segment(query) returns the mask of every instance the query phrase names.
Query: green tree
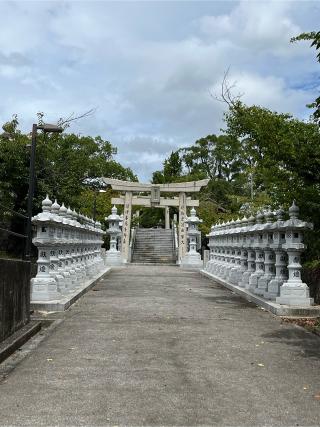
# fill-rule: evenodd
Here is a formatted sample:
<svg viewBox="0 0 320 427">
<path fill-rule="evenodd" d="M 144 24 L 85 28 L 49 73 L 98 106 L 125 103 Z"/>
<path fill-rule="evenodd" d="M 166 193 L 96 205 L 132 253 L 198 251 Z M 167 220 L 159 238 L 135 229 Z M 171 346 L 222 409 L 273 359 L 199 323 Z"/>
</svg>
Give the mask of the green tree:
<svg viewBox="0 0 320 427">
<path fill-rule="evenodd" d="M 315 47 L 317 54 L 317 59 L 320 64 L 320 31 L 316 32 L 312 31 L 314 32 L 303 33 L 291 39 L 291 42 L 294 42 L 304 40 L 312 41 L 310 47 Z M 320 125 L 320 96 L 318 96 L 313 103 L 309 104 L 308 107 L 310 108 L 314 108 L 315 110 L 313 114 L 314 121 Z"/>
<path fill-rule="evenodd" d="M 243 175 L 248 176 L 251 172 L 253 184 L 254 197 L 259 199 L 263 193 L 265 199 L 275 207 L 283 204 L 287 209 L 294 199 L 298 201 L 302 217 L 313 222 L 315 226 L 314 238 L 309 242 L 311 255 L 316 257 L 320 255 L 320 248 L 315 237 L 319 234 L 320 224 L 319 214 L 320 204 L 320 134 L 319 127 L 314 123 L 310 122 L 306 123 L 293 117 L 289 114 L 278 113 L 258 106 L 247 106 L 238 100 L 225 115 L 226 127 L 226 134 L 241 141 L 241 156 L 243 160 Z"/>
<path fill-rule="evenodd" d="M 174 182 L 175 179 L 181 175 L 182 171 L 182 162 L 180 158 L 179 153 L 177 150 L 176 152 L 172 152 L 170 155 L 164 162 L 163 174 L 166 182 Z"/>
<path fill-rule="evenodd" d="M 62 202 L 84 212 L 92 214 L 93 201 L 95 190 L 89 188 L 86 184 L 90 179 L 103 176 L 128 180 L 137 180 L 131 169 L 124 167 L 113 159 L 113 155 L 116 151 L 110 142 L 99 137 L 83 136 L 68 133 L 56 134 L 46 134 L 39 132 L 37 136 L 37 143 L 35 173 L 36 181 L 34 204 L 34 215 L 40 210 L 42 201 L 47 193 L 53 198 L 57 198 L 60 203 Z M 2 210 L 2 221 L 6 222 L 6 226 L 17 232 L 23 232 L 23 223 L 15 216 L 5 218 L 4 213 L 8 208 L 22 214 L 26 214 L 26 208 L 28 192 L 30 151 L 30 136 L 20 131 L 17 115 L 11 121 L 3 125 L 4 133 L 0 135 L 0 203 L 7 208 Z M 106 197 L 112 197 L 109 191 L 105 196 L 99 194 L 97 201 L 97 219 L 101 220 L 107 212 L 105 209 L 110 207 Z"/>
<path fill-rule="evenodd" d="M 216 178 L 221 179 L 225 179 L 228 181 L 232 181 L 238 173 L 241 167 L 241 163 L 239 155 L 240 146 L 238 140 L 225 135 L 209 135 L 204 138 L 199 139 L 192 146 L 179 150 L 183 153 L 182 158 L 188 171 L 188 175 L 197 175 L 201 178 L 207 177 L 211 179 Z"/>
</svg>

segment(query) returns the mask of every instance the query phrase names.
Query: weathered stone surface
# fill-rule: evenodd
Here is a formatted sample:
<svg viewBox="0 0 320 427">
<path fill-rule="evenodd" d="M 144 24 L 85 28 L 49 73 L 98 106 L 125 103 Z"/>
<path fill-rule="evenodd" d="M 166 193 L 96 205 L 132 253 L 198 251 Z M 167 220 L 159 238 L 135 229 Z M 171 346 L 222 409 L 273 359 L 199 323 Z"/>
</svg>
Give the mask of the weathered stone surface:
<svg viewBox="0 0 320 427">
<path fill-rule="evenodd" d="M 50 425 L 140 426 L 161 425 L 198 426 L 202 425 L 229 426 L 273 426 L 320 425 L 319 401 L 313 397 L 319 393 L 320 339 L 301 329 L 285 324 L 197 273 L 183 270 L 174 266 L 130 266 L 113 271 L 75 305 L 54 332 L 0 384 L 0 424 L 29 426 Z"/>
</svg>

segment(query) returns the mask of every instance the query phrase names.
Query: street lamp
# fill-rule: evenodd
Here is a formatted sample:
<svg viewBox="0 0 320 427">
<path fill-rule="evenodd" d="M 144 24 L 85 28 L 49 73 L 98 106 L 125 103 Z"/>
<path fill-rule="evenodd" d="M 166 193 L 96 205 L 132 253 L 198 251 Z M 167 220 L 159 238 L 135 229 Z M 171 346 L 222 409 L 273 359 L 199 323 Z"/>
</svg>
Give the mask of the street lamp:
<svg viewBox="0 0 320 427">
<path fill-rule="evenodd" d="M 32 209 L 34 192 L 35 176 L 35 164 L 36 148 L 36 144 L 37 130 L 41 130 L 46 133 L 59 133 L 63 132 L 63 128 L 56 125 L 50 124 L 40 124 L 42 125 L 33 124 L 32 129 L 32 133 L 31 152 L 30 156 L 29 179 L 28 201 L 27 208 L 27 222 L 26 235 L 25 258 L 29 261 L 31 254 L 32 232 Z"/>
</svg>

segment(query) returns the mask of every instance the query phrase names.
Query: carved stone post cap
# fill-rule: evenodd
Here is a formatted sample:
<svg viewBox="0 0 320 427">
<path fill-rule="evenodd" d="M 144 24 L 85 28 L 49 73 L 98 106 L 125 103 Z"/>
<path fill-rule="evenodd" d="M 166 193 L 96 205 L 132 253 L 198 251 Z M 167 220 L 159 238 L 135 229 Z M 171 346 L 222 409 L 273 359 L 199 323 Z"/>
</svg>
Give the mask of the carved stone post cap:
<svg viewBox="0 0 320 427">
<path fill-rule="evenodd" d="M 272 222 L 274 218 L 274 216 L 273 211 L 272 213 L 270 206 L 265 212 L 265 222 L 270 223 L 268 222 Z"/>
<path fill-rule="evenodd" d="M 51 211 L 52 202 L 49 198 L 48 194 L 47 194 L 45 199 L 42 202 L 42 208 L 43 212 L 47 212 Z"/>
<path fill-rule="evenodd" d="M 64 216 L 65 217 L 67 212 L 67 208 L 65 206 L 63 202 L 59 210 L 59 214 L 60 216 Z"/>
<path fill-rule="evenodd" d="M 290 219 L 297 219 L 299 214 L 299 208 L 296 204 L 294 199 L 293 202 L 290 208 L 289 209 L 289 215 Z"/>
<path fill-rule="evenodd" d="M 71 209 L 70 210 L 70 205 L 67 210 L 66 216 L 68 217 L 66 218 L 73 219 L 73 213 Z"/>
<path fill-rule="evenodd" d="M 262 211 L 258 211 L 256 215 L 256 222 L 259 224 L 261 224 L 263 220 L 264 216 L 264 215 Z"/>
<path fill-rule="evenodd" d="M 276 216 L 278 221 L 283 221 L 285 215 L 285 211 L 284 211 L 281 206 L 276 212 Z"/>
<path fill-rule="evenodd" d="M 51 207 L 51 211 L 54 213 L 58 214 L 60 207 L 60 206 L 57 201 L 57 199 L 55 199 L 54 202 Z"/>
<path fill-rule="evenodd" d="M 248 221 L 249 225 L 253 225 L 255 222 L 255 218 L 252 214 L 248 219 Z"/>
</svg>

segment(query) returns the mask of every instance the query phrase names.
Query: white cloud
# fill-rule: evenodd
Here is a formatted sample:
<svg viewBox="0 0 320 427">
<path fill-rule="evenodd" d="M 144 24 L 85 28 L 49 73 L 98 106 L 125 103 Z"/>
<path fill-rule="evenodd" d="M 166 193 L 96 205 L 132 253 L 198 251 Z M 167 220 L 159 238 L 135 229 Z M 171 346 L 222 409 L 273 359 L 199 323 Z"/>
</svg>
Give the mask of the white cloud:
<svg viewBox="0 0 320 427">
<path fill-rule="evenodd" d="M 289 43 L 290 37 L 302 31 L 317 29 L 317 2 L 253 1 L 233 2 L 89 2 L 0 2 L 0 12 L 3 18 L 0 36 L 0 91 L 2 102 L 0 121 L 4 122 L 17 112 L 23 127 L 28 130 L 38 111 L 44 111 L 50 121 L 73 112 L 80 113 L 96 107 L 95 114 L 73 125 L 71 130 L 84 134 L 99 134 L 118 146 L 118 160 L 137 171 L 146 180 L 153 170 L 160 168 L 165 156 L 178 147 L 190 144 L 202 136 L 221 131 L 224 106 L 212 99 L 209 91 L 218 92 L 224 70 L 231 66 L 230 79 L 238 81 L 237 90 L 245 93 L 243 100 L 248 103 L 260 104 L 278 111 L 287 111 L 304 117 L 310 112 L 303 106 L 315 98 L 313 86 L 318 67 L 314 52 L 302 43 L 293 45 Z"/>
<path fill-rule="evenodd" d="M 290 38 L 302 32 L 301 28 L 290 19 L 289 14 L 292 7 L 292 3 L 283 1 L 266 2 L 260 1 L 245 1 L 238 4 L 229 15 L 207 16 L 203 17 L 200 21 L 200 27 L 203 32 L 212 38 L 228 38 L 232 40 L 241 48 L 259 51 L 270 52 L 277 55 L 291 54 L 289 42 Z"/>
</svg>

